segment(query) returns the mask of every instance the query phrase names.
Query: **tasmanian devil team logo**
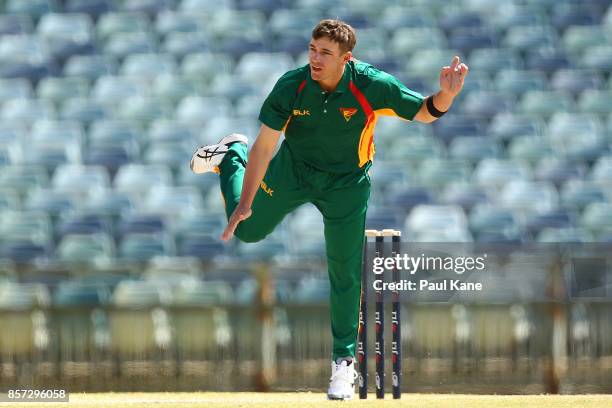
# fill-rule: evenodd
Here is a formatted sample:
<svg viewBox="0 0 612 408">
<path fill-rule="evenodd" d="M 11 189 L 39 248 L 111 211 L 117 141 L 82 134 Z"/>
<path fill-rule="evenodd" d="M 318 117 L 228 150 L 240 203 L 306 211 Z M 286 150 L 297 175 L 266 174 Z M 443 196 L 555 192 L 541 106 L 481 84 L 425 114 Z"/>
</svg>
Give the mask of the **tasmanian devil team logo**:
<svg viewBox="0 0 612 408">
<path fill-rule="evenodd" d="M 345 120 L 348 122 L 351 118 L 357 111 L 357 108 L 339 108 Z"/>
</svg>

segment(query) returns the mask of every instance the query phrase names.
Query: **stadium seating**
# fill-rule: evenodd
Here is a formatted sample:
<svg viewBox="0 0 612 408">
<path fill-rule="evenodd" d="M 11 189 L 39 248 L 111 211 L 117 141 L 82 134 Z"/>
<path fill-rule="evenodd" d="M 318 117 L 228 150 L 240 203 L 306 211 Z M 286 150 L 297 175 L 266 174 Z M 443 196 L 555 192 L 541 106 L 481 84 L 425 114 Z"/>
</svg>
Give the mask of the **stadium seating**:
<svg viewBox="0 0 612 408">
<path fill-rule="evenodd" d="M 567 242 L 612 242 L 612 44 L 612 6 L 609 0 L 514 0 L 506 2 L 463 0 L 456 4 L 443 0 L 344 0 L 329 2 L 322 0 L 6 0 L 0 2 L 0 317 L 7 330 L 0 330 L 0 360 L 32 360 L 51 347 L 68 361 L 87 361 L 109 356 L 123 361 L 160 357 L 175 350 L 182 360 L 208 360 L 250 357 L 262 346 L 256 338 L 243 339 L 237 334 L 256 329 L 254 316 L 239 308 L 254 304 L 258 288 L 249 266 L 258 261 L 272 262 L 279 308 L 273 312 L 280 358 L 328 358 L 328 310 L 329 283 L 324 271 L 325 249 L 322 217 L 314 207 L 306 204 L 287 217 L 269 237 L 256 244 L 224 243 L 219 239 L 227 220 L 216 174 L 194 175 L 187 165 L 196 146 L 215 142 L 223 135 L 237 131 L 255 139 L 261 105 L 281 74 L 307 62 L 311 28 L 322 18 L 339 16 L 357 27 L 356 57 L 391 73 L 410 88 L 427 95 L 438 90 L 439 70 L 458 54 L 471 68 L 462 93 L 446 116 L 430 126 L 381 117 L 376 130 L 376 155 L 370 173 L 372 192 L 365 227 L 401 229 L 404 241 L 452 241 L 500 244 Z M 407 301 L 440 300 L 450 303 L 406 307 L 404 336 L 417 355 L 444 358 L 468 351 L 485 359 L 523 352 L 536 341 L 531 330 L 540 323 L 537 311 L 510 303 L 544 299 L 546 285 L 522 263 L 513 263 L 483 278 L 496 298 L 472 297 L 471 301 L 498 302 L 495 306 L 462 305 L 467 299 L 443 293 L 436 300 L 407 296 Z M 568 307 L 570 340 L 610 354 L 609 308 L 582 302 Z M 567 279 L 572 296 L 593 294 L 583 281 Z M 604 293 L 611 296 L 609 270 Z M 46 307 L 58 313 L 48 322 Z"/>
</svg>

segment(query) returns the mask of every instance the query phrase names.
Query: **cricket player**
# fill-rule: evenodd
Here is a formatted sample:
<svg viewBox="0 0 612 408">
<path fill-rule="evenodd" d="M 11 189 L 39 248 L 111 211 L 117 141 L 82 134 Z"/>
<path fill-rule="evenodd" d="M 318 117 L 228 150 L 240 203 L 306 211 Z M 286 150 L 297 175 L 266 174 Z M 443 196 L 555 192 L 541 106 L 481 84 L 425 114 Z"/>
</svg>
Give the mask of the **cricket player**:
<svg viewBox="0 0 612 408">
<path fill-rule="evenodd" d="M 322 20 L 313 30 L 309 48 L 309 64 L 282 75 L 264 102 L 259 117 L 262 125 L 249 154 L 247 148 L 248 137 L 238 134 L 225 135 L 217 144 L 198 148 L 191 160 L 191 168 L 196 174 L 212 171 L 219 173 L 221 190 L 225 201 L 228 223 L 221 238 L 226 241 L 234 236 L 247 243 L 260 241 L 270 234 L 286 215 L 304 203 L 313 203 L 323 215 L 328 272 L 331 286 L 330 307 L 333 342 L 332 371 L 328 393 L 328 399 L 344 400 L 353 398 L 355 373 L 353 361 L 355 354 L 360 298 L 362 251 L 366 214 L 371 185 L 368 174 L 374 155 L 374 128 L 380 115 L 396 116 L 406 120 L 430 123 L 443 116 L 462 89 L 469 68 L 456 55 L 449 66 L 442 67 L 439 76 L 440 90 L 427 98 L 409 89 L 393 76 L 353 58 L 352 51 L 356 43 L 355 31 L 351 26 L 339 20 Z M 285 137 L 277 154 L 272 157 L 282 131 Z"/>
</svg>

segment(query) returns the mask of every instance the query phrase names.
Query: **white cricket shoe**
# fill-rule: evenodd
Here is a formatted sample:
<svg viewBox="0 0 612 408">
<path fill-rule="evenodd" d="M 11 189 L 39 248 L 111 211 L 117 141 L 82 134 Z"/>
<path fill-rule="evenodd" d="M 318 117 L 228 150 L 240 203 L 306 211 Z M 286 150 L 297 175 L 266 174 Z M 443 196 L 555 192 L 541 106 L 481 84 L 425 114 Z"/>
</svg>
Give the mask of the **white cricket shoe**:
<svg viewBox="0 0 612 408">
<path fill-rule="evenodd" d="M 230 144 L 235 142 L 248 143 L 248 138 L 244 135 L 234 133 L 224 137 L 216 144 L 199 147 L 194 153 L 190 162 L 190 168 L 194 173 L 199 174 L 213 171 L 218 173 L 218 167 L 228 150 Z"/>
<path fill-rule="evenodd" d="M 352 361 L 342 360 L 339 364 L 332 360 L 332 374 L 330 379 L 330 383 L 327 394 L 328 399 L 333 400 L 350 400 L 353 398 L 355 391 L 354 386 L 355 380 L 358 375 L 354 368 L 354 362 Z"/>
</svg>

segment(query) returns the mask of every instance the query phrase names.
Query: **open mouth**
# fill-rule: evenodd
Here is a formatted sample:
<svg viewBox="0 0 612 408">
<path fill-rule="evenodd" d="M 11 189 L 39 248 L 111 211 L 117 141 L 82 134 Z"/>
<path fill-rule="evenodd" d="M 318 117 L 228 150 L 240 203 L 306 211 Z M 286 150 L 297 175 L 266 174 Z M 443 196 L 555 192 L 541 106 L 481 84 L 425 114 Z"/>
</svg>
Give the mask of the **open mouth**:
<svg viewBox="0 0 612 408">
<path fill-rule="evenodd" d="M 322 68 L 311 66 L 311 68 L 313 71 L 314 72 L 318 73 L 322 71 Z"/>
</svg>

